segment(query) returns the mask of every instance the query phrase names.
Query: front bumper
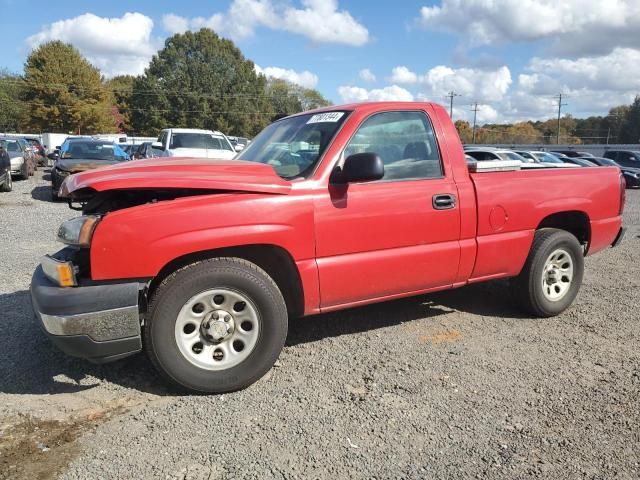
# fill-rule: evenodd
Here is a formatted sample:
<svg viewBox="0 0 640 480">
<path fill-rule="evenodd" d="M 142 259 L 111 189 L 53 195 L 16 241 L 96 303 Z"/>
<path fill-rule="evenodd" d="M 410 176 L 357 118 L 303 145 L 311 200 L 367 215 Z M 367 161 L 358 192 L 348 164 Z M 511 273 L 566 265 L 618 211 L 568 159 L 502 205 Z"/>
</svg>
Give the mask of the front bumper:
<svg viewBox="0 0 640 480">
<path fill-rule="evenodd" d="M 44 273 L 42 267 L 38 266 L 32 277 L 31 294 L 33 309 L 43 328 L 55 345 L 69 355 L 84 358 L 97 363 L 102 363 L 119 359 L 141 351 L 141 339 L 138 301 L 140 287 L 140 283 L 116 283 L 62 288 L 53 283 Z"/>
</svg>

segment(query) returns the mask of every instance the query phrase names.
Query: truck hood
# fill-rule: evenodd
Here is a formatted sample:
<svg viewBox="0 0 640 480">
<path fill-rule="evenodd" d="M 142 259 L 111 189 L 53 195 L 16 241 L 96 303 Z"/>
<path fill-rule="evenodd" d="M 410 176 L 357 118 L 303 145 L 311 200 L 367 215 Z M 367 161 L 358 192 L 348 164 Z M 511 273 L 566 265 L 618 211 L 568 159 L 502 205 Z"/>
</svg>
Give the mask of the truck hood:
<svg viewBox="0 0 640 480">
<path fill-rule="evenodd" d="M 290 183 L 279 177 L 271 166 L 259 163 L 235 160 L 213 160 L 190 158 L 162 158 L 129 161 L 96 170 L 92 170 L 76 174 L 65 179 L 61 189 L 61 196 L 73 198 L 75 193 L 88 189 L 97 192 L 113 190 L 163 190 L 172 189 L 191 190 L 232 191 L 278 194 L 288 194 L 291 188 Z"/>
</svg>

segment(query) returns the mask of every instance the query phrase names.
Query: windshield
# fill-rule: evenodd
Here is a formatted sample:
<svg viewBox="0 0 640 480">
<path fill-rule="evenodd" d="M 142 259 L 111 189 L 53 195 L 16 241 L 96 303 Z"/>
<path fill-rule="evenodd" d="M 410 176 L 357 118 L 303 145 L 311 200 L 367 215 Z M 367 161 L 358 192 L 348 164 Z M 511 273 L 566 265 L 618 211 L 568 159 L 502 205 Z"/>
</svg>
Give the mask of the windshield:
<svg viewBox="0 0 640 480">
<path fill-rule="evenodd" d="M 120 146 L 113 143 L 109 143 L 93 141 L 75 141 L 71 142 L 67 142 L 63 147 L 59 158 L 66 159 L 96 160 L 113 161 L 122 161 L 130 159 L 127 154 Z"/>
<path fill-rule="evenodd" d="M 501 159 L 506 160 L 516 160 L 527 163 L 528 161 L 520 155 L 514 152 L 496 152 L 496 153 Z"/>
<path fill-rule="evenodd" d="M 21 150 L 19 146 L 17 141 L 13 140 L 1 140 L 0 142 L 0 146 L 10 153 L 17 153 L 21 152 Z"/>
<path fill-rule="evenodd" d="M 598 159 L 597 160 L 601 166 L 619 166 L 617 163 L 610 159 L 602 158 Z"/>
<path fill-rule="evenodd" d="M 539 161 L 546 163 L 562 164 L 563 162 L 559 159 L 551 154 L 543 152 L 539 152 L 537 153 L 533 153 Z"/>
<path fill-rule="evenodd" d="M 237 159 L 271 165 L 279 175 L 285 178 L 305 177 L 310 174 L 347 117 L 349 112 L 338 111 L 299 115 L 278 121 L 265 128 L 240 154 Z"/>
<path fill-rule="evenodd" d="M 234 151 L 229 142 L 223 137 L 205 133 L 174 133 L 171 137 L 171 143 L 168 149 L 186 148 L 201 149 L 224 150 Z"/>
</svg>

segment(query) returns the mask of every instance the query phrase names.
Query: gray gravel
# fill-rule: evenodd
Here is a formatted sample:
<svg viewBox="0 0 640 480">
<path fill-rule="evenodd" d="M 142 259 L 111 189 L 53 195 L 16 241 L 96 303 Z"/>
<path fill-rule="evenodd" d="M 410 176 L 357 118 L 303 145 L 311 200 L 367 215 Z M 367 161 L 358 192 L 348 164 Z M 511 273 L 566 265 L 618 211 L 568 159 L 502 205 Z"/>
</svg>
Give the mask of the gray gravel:
<svg viewBox="0 0 640 480">
<path fill-rule="evenodd" d="M 504 281 L 299 320 L 291 326 L 288 343 L 275 369 L 246 391 L 218 396 L 177 396 L 165 387 L 142 356 L 100 367 L 64 356 L 50 345 L 33 321 L 28 294 L 29 276 L 42 254 L 58 249 L 53 237 L 59 222 L 74 215 L 65 205 L 47 202 L 48 191 L 39 171 L 37 179 L 15 183 L 15 192 L 0 195 L 1 282 L 0 286 L 0 447 L 14 419 L 99 420 L 66 446 L 70 460 L 59 472 L 66 479 L 153 478 L 201 479 L 218 478 L 634 478 L 640 478 L 640 329 L 638 310 L 640 303 L 640 191 L 629 191 L 625 222 L 630 229 L 622 247 L 588 258 L 583 288 L 574 306 L 558 318 L 543 320 L 524 317 L 511 305 Z M 60 446 L 52 445 L 27 461 L 46 462 Z M 52 467 L 49 477 L 59 473 Z"/>
</svg>

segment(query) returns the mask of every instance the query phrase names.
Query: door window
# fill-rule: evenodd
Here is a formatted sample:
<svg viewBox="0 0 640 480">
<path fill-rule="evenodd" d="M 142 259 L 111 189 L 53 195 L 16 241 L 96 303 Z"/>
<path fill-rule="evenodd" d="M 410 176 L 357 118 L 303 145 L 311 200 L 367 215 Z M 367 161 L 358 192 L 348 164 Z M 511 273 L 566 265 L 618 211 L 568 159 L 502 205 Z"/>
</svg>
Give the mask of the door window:
<svg viewBox="0 0 640 480">
<path fill-rule="evenodd" d="M 367 119 L 359 128 L 345 149 L 345 158 L 352 154 L 365 152 L 376 153 L 384 162 L 385 172 L 382 181 L 439 178 L 443 176 L 442 164 L 433 129 L 425 114 L 418 111 L 381 112 Z"/>
</svg>

